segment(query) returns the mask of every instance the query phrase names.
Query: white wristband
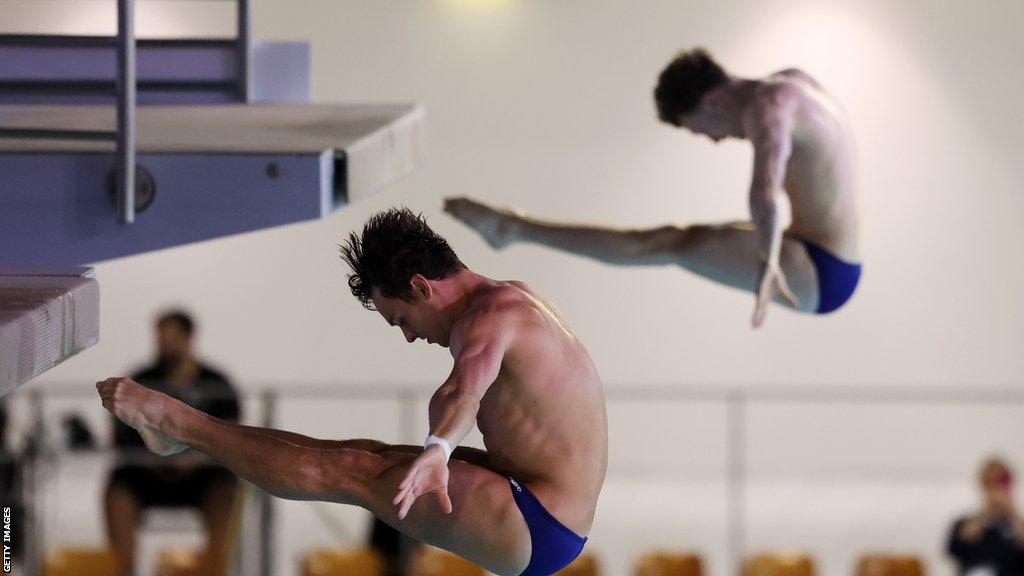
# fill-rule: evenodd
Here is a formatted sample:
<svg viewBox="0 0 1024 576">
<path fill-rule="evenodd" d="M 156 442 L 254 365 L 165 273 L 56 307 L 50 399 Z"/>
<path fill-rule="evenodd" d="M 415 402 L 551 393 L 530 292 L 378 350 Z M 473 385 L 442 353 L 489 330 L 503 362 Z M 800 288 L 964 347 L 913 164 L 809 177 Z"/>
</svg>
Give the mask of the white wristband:
<svg viewBox="0 0 1024 576">
<path fill-rule="evenodd" d="M 453 450 L 450 444 L 446 439 L 433 435 L 429 435 L 426 439 L 424 446 L 425 449 L 432 445 L 436 444 L 441 446 L 445 453 L 446 461 L 450 458 Z"/>
</svg>

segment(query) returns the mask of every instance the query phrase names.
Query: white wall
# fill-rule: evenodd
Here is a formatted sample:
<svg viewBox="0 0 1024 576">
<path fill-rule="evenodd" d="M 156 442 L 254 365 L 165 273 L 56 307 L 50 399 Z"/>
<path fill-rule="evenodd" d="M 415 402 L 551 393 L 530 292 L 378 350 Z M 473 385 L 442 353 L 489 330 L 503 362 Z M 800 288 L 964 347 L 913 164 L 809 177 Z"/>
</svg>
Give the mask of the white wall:
<svg viewBox="0 0 1024 576">
<path fill-rule="evenodd" d="M 1019 230 L 1022 116 L 1016 103 L 1024 81 L 1017 57 L 1022 44 L 1014 26 L 1024 14 L 1020 2 L 989 2 L 984 9 L 955 2 L 675 2 L 403 0 L 379 1 L 255 2 L 256 38 L 311 40 L 316 101 L 421 101 L 428 109 L 428 157 L 422 169 L 385 192 L 330 219 L 99 264 L 103 321 L 102 344 L 48 374 L 48 380 L 88 382 L 123 370 L 149 351 L 149 318 L 160 306 L 184 302 L 203 320 L 202 349 L 245 383 L 439 381 L 449 365 L 444 351 L 409 346 L 348 296 L 335 245 L 377 209 L 401 203 L 425 212 L 471 266 L 495 277 L 524 279 L 558 302 L 594 356 L 607 382 L 869 382 L 923 384 L 942 382 L 1014 382 L 1021 367 L 1022 267 L 1016 248 L 1024 237 Z M 471 195 L 559 218 L 637 225 L 743 219 L 750 153 L 744 143 L 711 144 L 655 122 L 650 92 L 657 74 L 677 48 L 706 44 L 739 74 L 757 75 L 790 65 L 806 67 L 837 93 L 854 119 L 860 151 L 859 179 L 863 202 L 865 272 L 862 288 L 848 307 L 829 318 L 811 318 L 773 309 L 766 330 L 753 334 L 747 327 L 752 297 L 713 286 L 677 269 L 615 269 L 539 248 L 519 246 L 497 254 L 439 210 L 445 195 Z M 0 4 L 5 28 L 18 31 L 107 30 L 96 15 L 113 3 L 9 0 Z M 233 30 L 231 14 L 218 2 L 141 2 L 140 31 L 150 35 Z"/>
<path fill-rule="evenodd" d="M 987 383 L 1020 387 L 1024 270 L 1019 254 L 1024 120 L 1018 104 L 1024 81 L 1019 59 L 1024 4 L 1013 0 L 971 3 L 924 0 L 898 2 L 595 0 L 305 0 L 301 2 L 255 1 L 257 39 L 307 39 L 313 44 L 313 96 L 320 101 L 420 101 L 428 108 L 428 160 L 417 172 L 375 198 L 321 222 L 292 226 L 98 264 L 102 293 L 102 342 L 46 375 L 46 380 L 82 384 L 124 371 L 150 354 L 150 320 L 156 309 L 185 304 L 201 318 L 201 350 L 245 386 L 309 383 L 416 383 L 426 390 L 444 378 L 450 361 L 445 351 L 409 345 L 349 296 L 335 245 L 376 210 L 400 203 L 425 212 L 471 267 L 495 277 L 524 279 L 559 303 L 610 384 L 730 383 L 883 384 L 914 386 Z M 862 288 L 846 309 L 822 319 L 773 310 L 762 332 L 746 328 L 753 298 L 712 285 L 677 269 L 618 269 L 534 247 L 515 247 L 497 254 L 439 210 L 445 195 L 471 195 L 553 217 L 633 226 L 742 219 L 751 154 L 742 143 L 712 144 L 656 123 L 650 95 L 657 74 L 677 49 L 704 44 L 740 75 L 758 75 L 789 66 L 805 67 L 836 93 L 852 115 L 858 140 L 864 231 L 865 274 Z M 840 527 L 858 526 L 908 499 L 896 465 L 915 444 L 871 443 L 881 464 L 791 444 L 812 441 L 813 412 L 784 406 L 758 429 L 771 434 L 774 421 L 793 425 L 749 448 L 765 458 L 788 445 L 796 456 L 825 468 L 824 476 L 799 467 L 784 479 L 770 474 L 752 489 L 762 506 L 751 506 L 756 544 L 774 545 L 773 534 L 790 534 L 801 544 L 828 547 L 806 521 L 817 506 L 860 490 L 835 517 L 834 542 L 850 536 Z M 114 4 L 92 1 L 0 0 L 0 25 L 5 31 L 110 32 Z M 919 502 L 930 527 L 970 502 L 972 460 L 1014 433 L 995 426 L 978 446 L 953 435 L 945 440 L 962 453 L 954 468 L 936 469 L 944 454 L 934 453 L 919 468 L 941 485 Z M 231 32 L 232 18 L 219 2 L 139 2 L 140 31 L 149 35 Z M 628 481 L 611 475 L 600 517 L 634 531 L 662 520 L 657 500 L 636 500 Z M 717 488 L 699 485 L 678 501 L 709 521 L 709 532 L 678 525 L 678 533 L 720 551 Z M 837 446 L 854 440 L 881 412 L 855 413 L 850 427 L 834 426 L 828 438 Z M 941 417 L 911 409 L 900 432 L 943 429 Z M 613 423 L 613 442 L 646 417 L 636 414 Z M 671 492 L 674 475 L 652 476 L 641 488 Z M 781 524 L 773 523 L 773 501 L 800 510 Z M 917 533 L 913 540 L 939 557 L 934 534 Z M 869 544 L 899 530 L 890 520 Z M 832 567 L 846 567 L 844 552 L 828 557 Z M 691 439 L 672 434 L 665 450 Z M 962 420 L 982 427 L 988 414 Z M 848 411 L 820 412 L 841 419 Z"/>
</svg>

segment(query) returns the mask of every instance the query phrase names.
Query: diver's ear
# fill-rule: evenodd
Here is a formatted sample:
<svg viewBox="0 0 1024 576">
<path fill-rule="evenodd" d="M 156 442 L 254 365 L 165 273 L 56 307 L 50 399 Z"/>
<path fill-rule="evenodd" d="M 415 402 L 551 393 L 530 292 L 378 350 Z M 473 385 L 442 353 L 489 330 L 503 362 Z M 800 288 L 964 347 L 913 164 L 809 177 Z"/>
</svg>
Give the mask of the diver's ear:
<svg viewBox="0 0 1024 576">
<path fill-rule="evenodd" d="M 420 274 L 414 274 L 410 280 L 410 287 L 412 295 L 414 301 L 428 300 L 432 295 L 432 283 Z"/>
</svg>

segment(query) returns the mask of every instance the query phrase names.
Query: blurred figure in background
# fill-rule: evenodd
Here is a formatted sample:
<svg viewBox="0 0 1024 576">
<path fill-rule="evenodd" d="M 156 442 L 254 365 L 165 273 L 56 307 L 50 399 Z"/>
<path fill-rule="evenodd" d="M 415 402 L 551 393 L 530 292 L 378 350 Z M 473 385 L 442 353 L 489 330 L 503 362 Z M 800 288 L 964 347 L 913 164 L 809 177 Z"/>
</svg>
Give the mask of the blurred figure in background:
<svg viewBox="0 0 1024 576">
<path fill-rule="evenodd" d="M 385 562 L 385 576 L 408 576 L 410 572 L 410 560 L 417 549 L 421 544 L 373 515 L 369 543 L 369 547 L 381 555 Z"/>
<path fill-rule="evenodd" d="M 65 414 L 61 424 L 62 432 L 62 444 L 68 451 L 78 451 L 93 450 L 97 449 L 97 443 L 83 416 L 73 412 Z"/>
<path fill-rule="evenodd" d="M 948 551 L 958 564 L 960 576 L 1024 576 L 1024 520 L 1013 498 L 1014 475 L 1008 464 L 1001 459 L 991 458 L 982 465 L 979 478 L 983 497 L 981 509 L 972 515 L 960 518 L 954 524 L 949 537 Z"/>
<path fill-rule="evenodd" d="M 114 418 L 114 443 L 119 452 L 119 463 L 110 476 L 105 494 L 104 507 L 109 541 L 122 564 L 124 575 L 134 574 L 136 535 L 142 511 L 150 507 L 195 508 L 201 513 L 207 534 L 206 561 L 214 572 L 222 570 L 226 562 L 230 521 L 238 479 L 227 469 L 215 464 L 197 451 L 187 451 L 169 458 L 160 458 L 147 451 L 138 432 Z M 170 311 L 159 316 L 156 322 L 157 357 L 154 363 L 135 373 L 132 378 L 142 385 L 165 393 L 216 417 L 237 422 L 240 414 L 238 395 L 224 375 L 198 360 L 193 351 L 195 324 L 191 316 L 181 311 Z"/>
</svg>

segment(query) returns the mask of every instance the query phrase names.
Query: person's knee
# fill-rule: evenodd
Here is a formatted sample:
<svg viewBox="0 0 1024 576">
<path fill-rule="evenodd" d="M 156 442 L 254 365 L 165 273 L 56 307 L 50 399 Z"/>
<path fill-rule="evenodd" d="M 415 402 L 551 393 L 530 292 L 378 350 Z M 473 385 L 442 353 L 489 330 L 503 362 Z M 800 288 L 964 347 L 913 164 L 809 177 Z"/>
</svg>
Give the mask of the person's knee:
<svg viewBox="0 0 1024 576">
<path fill-rule="evenodd" d="M 104 500 L 108 508 L 112 506 L 120 508 L 132 508 L 134 509 L 138 507 L 138 498 L 136 493 L 131 487 L 120 481 L 115 480 L 108 483 L 104 492 Z"/>
<path fill-rule="evenodd" d="M 658 235 L 658 246 L 661 254 L 681 257 L 691 253 L 707 245 L 721 230 L 721 226 L 708 224 L 694 224 L 682 228 L 673 226 L 668 226 L 657 229 Z"/>
<path fill-rule="evenodd" d="M 312 491 L 323 496 L 327 500 L 369 508 L 376 504 L 382 492 L 382 486 L 391 472 L 398 467 L 407 466 L 412 458 L 410 454 L 385 452 L 374 452 L 351 449 L 332 450 L 323 455 L 320 462 L 315 466 L 309 479 L 313 486 Z"/>
<path fill-rule="evenodd" d="M 659 256 L 672 255 L 679 252 L 687 238 L 688 228 L 681 228 L 671 225 L 667 225 L 656 228 L 635 232 L 640 240 L 639 244 L 642 248 L 643 254 L 647 256 Z"/>
<path fill-rule="evenodd" d="M 217 511 L 231 508 L 238 488 L 238 480 L 234 475 L 226 474 L 221 475 L 216 475 L 206 482 L 202 489 L 201 502 L 201 506 L 204 511 Z"/>
<path fill-rule="evenodd" d="M 107 487 L 104 493 L 104 514 L 107 530 L 115 534 L 127 532 L 132 533 L 137 529 L 140 515 L 140 505 L 138 497 L 132 489 L 119 482 L 111 482 Z"/>
<path fill-rule="evenodd" d="M 391 447 L 391 445 L 380 441 L 368 439 L 353 439 L 345 442 L 345 447 L 352 449 L 375 453 L 380 453 L 385 451 Z"/>
</svg>

